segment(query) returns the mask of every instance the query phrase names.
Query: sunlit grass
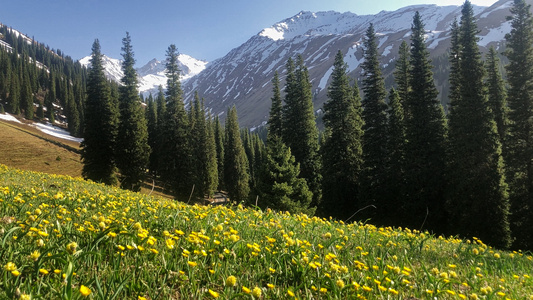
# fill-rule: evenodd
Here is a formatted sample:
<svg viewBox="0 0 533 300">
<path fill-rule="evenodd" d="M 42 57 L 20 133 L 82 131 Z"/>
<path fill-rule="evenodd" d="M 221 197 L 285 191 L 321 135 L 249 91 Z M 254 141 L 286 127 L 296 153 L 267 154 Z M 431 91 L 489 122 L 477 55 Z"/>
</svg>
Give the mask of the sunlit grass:
<svg viewBox="0 0 533 300">
<path fill-rule="evenodd" d="M 155 198 L 87 182 L 80 179 L 12 169 L 0 165 L 0 265 L 1 269 L 0 298 L 65 299 L 91 298 L 108 299 L 186 299 L 194 298 L 251 299 L 269 298 L 274 299 L 430 299 L 533 299 L 533 258 L 529 253 L 496 251 L 478 240 L 470 241 L 441 237 L 406 229 L 380 228 L 358 223 L 348 224 L 317 218 L 269 211 L 263 212 L 241 206 L 225 207 L 190 206 L 167 199 Z"/>
</svg>

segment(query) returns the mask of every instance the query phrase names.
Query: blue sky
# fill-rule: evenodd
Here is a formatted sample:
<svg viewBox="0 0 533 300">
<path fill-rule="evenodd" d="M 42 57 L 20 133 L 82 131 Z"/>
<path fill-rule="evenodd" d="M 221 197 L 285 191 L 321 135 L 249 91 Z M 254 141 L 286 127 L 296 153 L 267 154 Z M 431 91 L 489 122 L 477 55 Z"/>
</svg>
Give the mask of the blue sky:
<svg viewBox="0 0 533 300">
<path fill-rule="evenodd" d="M 461 5 L 464 0 L 273 0 L 265 1 L 251 0 L 107 0 L 5 0 L 0 6 L 0 22 L 16 29 L 55 49 L 59 49 L 76 60 L 90 54 L 92 44 L 95 38 L 99 39 L 103 53 L 111 57 L 120 58 L 121 41 L 126 31 L 130 32 L 138 68 L 153 58 L 164 59 L 167 47 L 171 44 L 175 44 L 179 51 L 199 59 L 210 61 L 223 56 L 232 49 L 240 45 L 263 29 L 292 16 L 303 10 L 314 12 L 332 10 L 342 12 L 349 11 L 360 15 L 374 14 L 382 10 L 395 10 L 401 7 L 414 4 L 433 3 L 441 5 Z M 489 6 L 497 0 L 470 0 L 473 4 Z"/>
</svg>

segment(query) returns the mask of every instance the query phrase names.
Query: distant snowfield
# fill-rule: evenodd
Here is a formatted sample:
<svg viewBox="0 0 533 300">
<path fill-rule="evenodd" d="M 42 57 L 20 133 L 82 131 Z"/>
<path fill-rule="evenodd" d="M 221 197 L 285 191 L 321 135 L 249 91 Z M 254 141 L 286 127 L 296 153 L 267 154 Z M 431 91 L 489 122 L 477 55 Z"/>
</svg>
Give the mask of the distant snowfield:
<svg viewBox="0 0 533 300">
<path fill-rule="evenodd" d="M 10 121 L 18 123 L 22 123 L 20 121 L 13 116 L 7 113 L 3 114 L 0 113 L 0 119 L 3 120 Z"/>
<path fill-rule="evenodd" d="M 31 126 L 35 127 L 44 133 L 59 138 L 67 140 L 81 143 L 83 140 L 82 138 L 78 138 L 71 136 L 69 132 L 59 127 L 53 125 L 49 123 L 45 124 L 39 123 L 33 123 L 35 124 L 31 124 Z"/>
</svg>

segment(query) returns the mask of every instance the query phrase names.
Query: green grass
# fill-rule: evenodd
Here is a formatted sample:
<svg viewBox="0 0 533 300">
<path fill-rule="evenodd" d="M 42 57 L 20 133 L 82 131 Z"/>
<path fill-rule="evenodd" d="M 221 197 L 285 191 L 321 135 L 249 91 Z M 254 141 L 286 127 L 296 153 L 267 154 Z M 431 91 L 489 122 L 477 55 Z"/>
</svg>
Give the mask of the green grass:
<svg viewBox="0 0 533 300">
<path fill-rule="evenodd" d="M 494 250 L 477 240 L 471 241 L 441 237 L 406 229 L 380 228 L 359 223 L 350 224 L 308 216 L 257 210 L 240 206 L 226 207 L 190 206 L 167 199 L 147 196 L 84 181 L 78 178 L 23 171 L 0 166 L 0 266 L 0 298 L 58 299 L 207 299 L 217 297 L 223 299 L 434 299 L 533 299 L 533 257 L 527 253 Z"/>
</svg>

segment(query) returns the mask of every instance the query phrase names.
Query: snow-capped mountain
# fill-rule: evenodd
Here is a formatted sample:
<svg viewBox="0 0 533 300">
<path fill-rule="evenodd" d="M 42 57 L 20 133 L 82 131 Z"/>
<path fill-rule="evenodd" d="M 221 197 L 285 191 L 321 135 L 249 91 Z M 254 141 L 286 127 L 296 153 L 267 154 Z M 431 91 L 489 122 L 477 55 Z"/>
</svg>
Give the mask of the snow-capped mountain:
<svg viewBox="0 0 533 300">
<path fill-rule="evenodd" d="M 165 61 L 161 62 L 154 58 L 142 67 L 136 69 L 139 81 L 139 92 L 145 94 L 152 93 L 156 95 L 159 85 L 166 86 Z M 205 69 L 207 62 L 195 59 L 188 55 L 184 54 L 179 54 L 178 59 L 178 64 L 182 74 L 182 82 L 187 80 Z M 111 58 L 103 54 L 103 62 L 105 73 L 107 78 L 114 81 L 119 82 L 123 76 L 122 65 L 122 60 Z M 78 61 L 83 65 L 89 68 L 91 57 L 87 56 Z"/>
<path fill-rule="evenodd" d="M 399 46 L 403 40 L 409 42 L 412 19 L 416 11 L 420 11 L 427 33 L 427 45 L 435 61 L 440 57 L 442 61 L 447 61 L 446 52 L 449 46 L 449 32 L 451 24 L 455 18 L 460 19 L 460 6 L 415 5 L 402 8 L 395 11 L 383 11 L 375 15 L 358 15 L 353 13 L 323 12 L 302 12 L 262 30 L 242 45 L 232 50 L 225 56 L 210 63 L 204 71 L 184 83 L 186 99 L 191 98 L 196 90 L 206 101 L 206 105 L 215 114 L 223 116 L 228 107 L 236 105 L 242 126 L 256 126 L 267 121 L 271 102 L 271 81 L 276 70 L 283 82 L 287 58 L 302 55 L 308 68 L 313 87 L 315 108 L 319 109 L 327 98 L 327 90 L 335 54 L 339 49 L 343 52 L 352 78 L 358 78 L 361 72 L 360 65 L 363 60 L 362 41 L 369 24 L 373 23 L 379 37 L 379 49 L 385 76 L 392 74 Z M 479 44 L 484 52 L 489 45 L 502 46 L 505 34 L 511 30 L 507 17 L 513 0 L 501 0 L 490 7 L 475 6 L 480 36 Z"/>
</svg>

